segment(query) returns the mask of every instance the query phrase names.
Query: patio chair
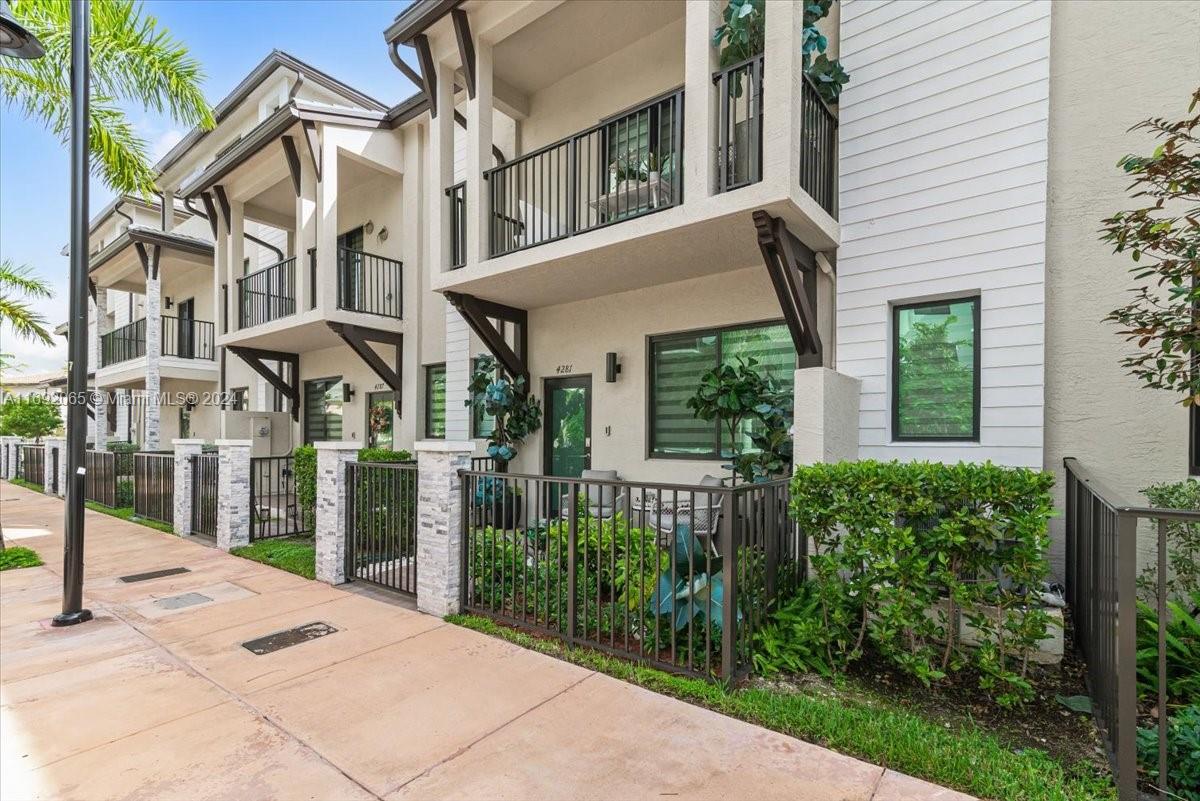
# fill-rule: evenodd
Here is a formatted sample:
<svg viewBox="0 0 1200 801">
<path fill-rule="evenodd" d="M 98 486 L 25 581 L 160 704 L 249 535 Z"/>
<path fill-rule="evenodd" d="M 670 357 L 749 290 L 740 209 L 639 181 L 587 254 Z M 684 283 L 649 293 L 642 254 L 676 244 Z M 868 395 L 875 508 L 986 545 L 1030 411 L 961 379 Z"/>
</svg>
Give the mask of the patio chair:
<svg viewBox="0 0 1200 801">
<path fill-rule="evenodd" d="M 670 544 L 678 526 L 688 526 L 692 535 L 705 542 L 716 555 L 716 537 L 721 520 L 723 496 L 719 494 L 699 492 L 681 494 L 669 501 L 656 500 L 654 506 L 644 511 L 647 525 L 658 531 L 660 544 Z M 722 487 L 722 479 L 706 474 L 699 482 L 700 487 Z"/>
<path fill-rule="evenodd" d="M 589 516 L 601 519 L 611 519 L 617 512 L 628 513 L 626 489 L 608 485 L 584 484 L 587 498 L 587 512 Z M 610 481 L 619 481 L 620 478 L 616 470 L 582 470 L 580 478 L 581 483 L 591 480 Z M 560 514 L 566 516 L 570 507 L 570 492 L 562 494 L 560 505 Z"/>
</svg>

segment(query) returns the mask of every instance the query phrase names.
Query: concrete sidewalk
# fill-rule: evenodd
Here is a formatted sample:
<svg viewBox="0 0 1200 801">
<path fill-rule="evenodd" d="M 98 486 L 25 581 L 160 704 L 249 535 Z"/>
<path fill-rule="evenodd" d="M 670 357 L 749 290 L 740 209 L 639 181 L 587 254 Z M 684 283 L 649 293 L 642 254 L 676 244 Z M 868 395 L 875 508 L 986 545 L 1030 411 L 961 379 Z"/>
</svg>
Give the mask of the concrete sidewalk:
<svg viewBox="0 0 1200 801">
<path fill-rule="evenodd" d="M 690 799 L 850 799 L 946 801 L 968 797 L 668 698 L 359 593 L 333 588 L 97 513 L 87 512 L 86 602 L 97 620 L 74 628 L 52 630 L 47 622 L 61 604 L 62 502 L 0 482 L 0 522 L 7 542 L 37 549 L 48 566 L 0 573 L 0 794 L 5 799 L 370 799 L 633 799 L 675 796 Z M 312 622 L 328 623 L 337 632 L 261 656 L 241 647 L 248 640 Z M 184 566 L 186 573 L 127 585 L 117 576 Z"/>
</svg>

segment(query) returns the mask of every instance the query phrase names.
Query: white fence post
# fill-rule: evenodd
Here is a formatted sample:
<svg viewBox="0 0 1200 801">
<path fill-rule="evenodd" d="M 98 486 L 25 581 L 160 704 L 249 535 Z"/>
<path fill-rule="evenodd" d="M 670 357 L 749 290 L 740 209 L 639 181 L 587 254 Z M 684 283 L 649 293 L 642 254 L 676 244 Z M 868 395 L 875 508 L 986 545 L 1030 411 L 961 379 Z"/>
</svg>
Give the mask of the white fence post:
<svg viewBox="0 0 1200 801">
<path fill-rule="evenodd" d="M 17 467 L 18 457 L 17 448 L 20 446 L 21 438 L 16 436 L 8 436 L 0 437 L 0 442 L 3 442 L 4 461 L 2 477 L 7 480 L 11 480 L 17 476 Z"/>
<path fill-rule="evenodd" d="M 463 540 L 461 528 L 461 481 L 459 470 L 468 469 L 474 446 L 472 442 L 433 440 L 415 442 L 418 466 L 417 551 L 417 609 L 440 617 L 461 611 L 462 555 Z"/>
<path fill-rule="evenodd" d="M 357 462 L 361 443 L 349 441 L 337 442 L 315 442 L 316 455 L 315 540 L 315 567 L 317 580 L 332 584 L 345 583 L 346 538 L 345 533 L 348 504 L 348 491 L 345 465 L 350 462 Z"/>
<path fill-rule="evenodd" d="M 218 497 L 217 520 L 217 545 L 221 550 L 228 551 L 232 548 L 250 544 L 250 451 L 252 440 L 240 440 L 217 440 L 218 452 Z"/>
<path fill-rule="evenodd" d="M 64 481 L 65 473 L 65 439 L 60 437 L 45 437 L 43 441 L 45 446 L 44 463 L 43 490 L 45 494 L 61 497 L 65 495 Z"/>
<path fill-rule="evenodd" d="M 193 483 L 195 479 L 192 468 L 193 463 L 191 457 L 202 454 L 204 439 L 173 439 L 174 455 L 174 489 L 173 510 L 174 530 L 177 535 L 191 534 L 192 498 Z"/>
</svg>

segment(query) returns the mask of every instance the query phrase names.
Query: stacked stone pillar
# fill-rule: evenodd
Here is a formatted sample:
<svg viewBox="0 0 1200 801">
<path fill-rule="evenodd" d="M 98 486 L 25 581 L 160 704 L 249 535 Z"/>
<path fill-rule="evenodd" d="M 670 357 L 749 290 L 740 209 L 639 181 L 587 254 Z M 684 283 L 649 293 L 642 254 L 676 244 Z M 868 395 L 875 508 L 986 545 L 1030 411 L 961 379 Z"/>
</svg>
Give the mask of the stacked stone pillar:
<svg viewBox="0 0 1200 801">
<path fill-rule="evenodd" d="M 317 442 L 315 446 L 317 455 L 316 476 L 315 543 L 316 579 L 331 584 L 345 583 L 346 541 L 345 531 L 349 499 L 345 464 L 357 461 L 360 442 Z"/>
<path fill-rule="evenodd" d="M 108 289 L 98 289 L 95 294 L 94 307 L 94 317 L 90 325 L 94 327 L 93 349 L 90 368 L 97 371 L 103 364 L 102 359 L 103 335 L 109 332 L 109 324 L 107 304 Z M 115 412 L 108 405 L 108 392 L 94 394 L 94 419 L 89 425 L 94 428 L 94 448 L 104 451 L 108 434 L 108 415 Z"/>
<path fill-rule="evenodd" d="M 462 564 L 461 495 L 461 479 L 458 471 L 469 469 L 474 446 L 470 441 L 425 440 L 415 443 L 418 464 L 417 545 L 417 609 L 440 617 L 461 611 Z"/>
<path fill-rule="evenodd" d="M 3 461 L 1 477 L 7 480 L 17 477 L 18 454 L 16 449 L 20 447 L 21 437 L 11 436 L 6 436 L 0 437 L 0 451 L 3 455 Z"/>
<path fill-rule="evenodd" d="M 218 496 L 217 519 L 217 545 L 221 550 L 228 551 L 233 548 L 250 544 L 250 452 L 252 440 L 218 440 Z"/>
<path fill-rule="evenodd" d="M 172 442 L 174 450 L 174 487 L 173 512 L 174 530 L 176 534 L 185 535 L 191 533 L 192 502 L 193 495 L 192 491 L 194 481 L 192 457 L 202 454 L 204 439 L 174 439 Z"/>
<path fill-rule="evenodd" d="M 65 497 L 66 481 L 67 472 L 66 467 L 67 455 L 65 438 L 57 437 L 46 437 L 44 441 L 45 447 L 44 475 L 43 490 L 45 494 Z M 55 475 L 51 475 L 53 471 L 57 471 Z"/>
</svg>

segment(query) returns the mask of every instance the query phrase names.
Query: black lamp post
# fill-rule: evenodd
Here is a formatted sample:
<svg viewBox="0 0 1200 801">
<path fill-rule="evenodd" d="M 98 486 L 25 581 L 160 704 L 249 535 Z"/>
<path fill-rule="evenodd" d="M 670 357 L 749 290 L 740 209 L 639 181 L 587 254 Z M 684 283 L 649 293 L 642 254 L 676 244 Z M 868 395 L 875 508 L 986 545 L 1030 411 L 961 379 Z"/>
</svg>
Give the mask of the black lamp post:
<svg viewBox="0 0 1200 801">
<path fill-rule="evenodd" d="M 89 0 L 71 0 L 71 195 L 69 357 L 67 418 L 67 476 L 65 514 L 64 583 L 62 612 L 52 620 L 53 626 L 69 626 L 92 619 L 92 612 L 82 607 L 84 520 L 84 466 L 87 422 L 88 310 L 87 302 L 88 206 L 89 23 L 90 9 Z M 39 58 L 45 54 L 40 42 L 14 18 L 6 0 L 0 0 L 0 55 L 21 58 Z"/>
</svg>

